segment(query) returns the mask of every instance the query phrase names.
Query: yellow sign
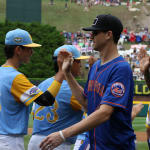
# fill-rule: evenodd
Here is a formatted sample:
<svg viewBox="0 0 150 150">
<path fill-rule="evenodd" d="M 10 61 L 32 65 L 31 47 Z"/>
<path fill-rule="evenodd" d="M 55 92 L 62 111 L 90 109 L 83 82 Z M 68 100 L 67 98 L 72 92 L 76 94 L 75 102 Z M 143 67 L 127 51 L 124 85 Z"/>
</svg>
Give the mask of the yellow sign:
<svg viewBox="0 0 150 150">
<path fill-rule="evenodd" d="M 138 103 L 146 104 L 150 104 L 150 101 L 133 101 L 133 104 L 140 104 Z"/>
</svg>

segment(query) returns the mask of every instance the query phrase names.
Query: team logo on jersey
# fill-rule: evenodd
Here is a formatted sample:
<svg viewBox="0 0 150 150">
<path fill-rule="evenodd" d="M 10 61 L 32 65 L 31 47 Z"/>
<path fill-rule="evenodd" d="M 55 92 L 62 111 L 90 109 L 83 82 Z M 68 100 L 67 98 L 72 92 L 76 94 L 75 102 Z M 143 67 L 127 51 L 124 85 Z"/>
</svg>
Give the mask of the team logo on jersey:
<svg viewBox="0 0 150 150">
<path fill-rule="evenodd" d="M 30 95 L 34 95 L 38 93 L 39 92 L 39 88 L 38 87 L 34 87 L 30 89 L 29 93 Z"/>
<path fill-rule="evenodd" d="M 123 96 L 125 92 L 125 88 L 123 84 L 119 82 L 115 82 L 117 83 L 112 84 L 111 88 L 111 92 L 114 96 L 118 97 L 122 97 Z"/>
<path fill-rule="evenodd" d="M 18 37 L 14 38 L 14 41 L 17 43 L 21 43 L 22 42 L 22 38 L 21 37 Z"/>
</svg>

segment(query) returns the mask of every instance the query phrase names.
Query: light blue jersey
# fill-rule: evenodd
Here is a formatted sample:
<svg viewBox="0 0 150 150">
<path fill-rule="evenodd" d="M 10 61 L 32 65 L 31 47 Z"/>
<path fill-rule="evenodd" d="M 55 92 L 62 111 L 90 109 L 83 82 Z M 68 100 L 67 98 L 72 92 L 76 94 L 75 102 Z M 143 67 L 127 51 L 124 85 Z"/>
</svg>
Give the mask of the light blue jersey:
<svg viewBox="0 0 150 150">
<path fill-rule="evenodd" d="M 61 130 L 74 124 L 82 120 L 83 113 L 81 110 L 81 106 L 77 101 L 73 95 L 72 97 L 72 93 L 68 84 L 66 81 L 67 80 L 64 80 L 59 91 L 59 92 L 56 97 L 55 103 L 51 106 L 48 107 L 40 106 L 37 104 L 35 104 L 34 113 L 33 136 L 35 134 L 42 135 L 46 135 L 46 136 L 54 132 Z M 49 86 L 50 86 L 54 79 L 55 78 L 49 78 L 41 83 L 39 86 L 40 90 L 41 89 L 44 93 Z M 67 140 L 71 143 L 74 143 L 76 139 L 76 137 L 73 137 Z"/>
<path fill-rule="evenodd" d="M 22 103 L 17 101 L 14 97 L 11 92 L 12 91 L 12 87 L 13 81 L 16 76 L 20 74 L 17 70 L 12 67 L 0 67 L 0 134 L 9 135 L 16 134 L 14 135 L 21 134 L 26 134 L 27 132 L 28 122 L 29 108 L 27 107 Z"/>
</svg>

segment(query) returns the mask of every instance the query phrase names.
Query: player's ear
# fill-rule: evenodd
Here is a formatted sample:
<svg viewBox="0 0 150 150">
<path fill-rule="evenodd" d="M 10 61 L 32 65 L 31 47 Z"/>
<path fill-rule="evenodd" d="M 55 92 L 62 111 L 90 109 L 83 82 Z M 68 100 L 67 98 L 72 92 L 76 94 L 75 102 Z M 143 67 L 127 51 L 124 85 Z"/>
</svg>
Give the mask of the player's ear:
<svg viewBox="0 0 150 150">
<path fill-rule="evenodd" d="M 14 49 L 14 54 L 19 56 L 21 54 L 22 50 L 20 46 L 16 46 L 15 51 Z"/>
<path fill-rule="evenodd" d="M 113 37 L 112 31 L 107 31 L 106 34 L 106 39 L 109 39 Z"/>
</svg>

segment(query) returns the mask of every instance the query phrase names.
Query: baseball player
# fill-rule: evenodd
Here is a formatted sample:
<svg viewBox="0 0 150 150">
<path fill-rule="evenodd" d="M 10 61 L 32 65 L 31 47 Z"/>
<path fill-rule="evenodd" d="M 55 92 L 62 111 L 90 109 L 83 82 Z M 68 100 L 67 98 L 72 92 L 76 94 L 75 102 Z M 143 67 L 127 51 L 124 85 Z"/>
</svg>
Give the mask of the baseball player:
<svg viewBox="0 0 150 150">
<path fill-rule="evenodd" d="M 24 135 L 27 134 L 28 123 L 29 113 L 29 109 L 28 105 L 32 103 L 33 101 L 40 105 L 45 106 L 49 106 L 53 104 L 56 96 L 58 92 L 64 77 L 63 73 L 61 69 L 62 59 L 60 58 L 58 63 L 59 65 L 59 69 L 58 73 L 53 81 L 51 81 L 51 85 L 43 92 L 38 87 L 34 85 L 27 79 L 25 75 L 18 71 L 19 66 L 23 63 L 28 63 L 33 52 L 32 48 L 42 46 L 33 42 L 30 35 L 27 31 L 21 29 L 17 29 L 10 31 L 6 34 L 5 43 L 5 47 L 4 51 L 7 59 L 5 63 L 0 67 L 0 150 L 13 150 L 11 149 L 20 150 L 24 150 Z"/>
<path fill-rule="evenodd" d="M 140 64 L 140 69 L 141 71 L 144 75 L 145 80 L 148 87 L 150 90 L 150 58 L 145 49 L 140 49 L 138 56 Z M 147 135 L 147 140 L 149 148 L 150 150 L 150 106 L 149 104 L 146 120 L 146 125 L 147 131 L 146 129 Z"/>
<path fill-rule="evenodd" d="M 134 81 L 133 83 L 132 71 L 129 64 L 125 60 L 122 56 L 119 55 L 117 48 L 117 43 L 120 37 L 120 35 L 123 29 L 123 26 L 120 20 L 116 17 L 111 15 L 103 14 L 96 17 L 91 27 L 85 28 L 83 29 L 87 31 L 92 31 L 92 35 L 93 45 L 94 50 L 99 51 L 101 60 L 99 60 L 92 66 L 88 75 L 88 79 L 84 91 L 80 88 L 78 84 L 74 79 L 70 71 L 70 67 L 72 61 L 70 53 L 63 51 L 60 53 L 64 58 L 62 69 L 69 84 L 73 93 L 77 99 L 83 106 L 87 110 L 88 114 L 87 118 L 84 119 L 78 123 L 61 131 L 61 137 L 58 131 L 47 136 L 40 145 L 42 150 L 46 150 L 48 145 L 52 150 L 57 146 L 62 143 L 62 141 L 69 137 L 79 134 L 86 131 L 89 131 L 90 150 L 127 150 L 135 150 L 135 135 L 132 126 L 131 112 L 132 112 L 133 101 Z"/>
<path fill-rule="evenodd" d="M 81 121 L 83 114 L 82 107 L 73 95 L 68 84 L 66 80 L 65 79 L 62 83 L 61 87 L 56 97 L 55 103 L 52 106 L 48 107 L 44 107 L 37 104 L 35 104 L 34 113 L 33 132 L 28 146 L 28 150 L 40 150 L 39 145 L 42 140 L 48 135 L 54 132 L 61 130 L 74 124 L 80 121 Z M 81 63 L 80 60 L 90 58 L 87 56 L 81 56 L 79 51 L 72 45 L 63 45 L 55 50 L 53 58 L 55 63 L 55 69 L 56 73 L 58 71 L 58 67 L 56 63 L 58 58 L 57 59 L 58 54 L 61 49 L 65 49 L 66 51 L 71 52 L 72 55 L 74 59 L 71 71 L 74 77 L 75 77 L 79 76 L 80 72 Z M 69 150 L 71 149 L 71 145 L 75 143 L 76 139 L 76 136 L 69 138 L 58 147 L 54 149 L 57 150 Z M 51 77 L 42 82 L 38 87 L 44 92 L 46 91 L 46 90 L 52 83 L 55 79 L 55 77 Z"/>
</svg>

